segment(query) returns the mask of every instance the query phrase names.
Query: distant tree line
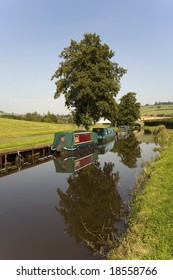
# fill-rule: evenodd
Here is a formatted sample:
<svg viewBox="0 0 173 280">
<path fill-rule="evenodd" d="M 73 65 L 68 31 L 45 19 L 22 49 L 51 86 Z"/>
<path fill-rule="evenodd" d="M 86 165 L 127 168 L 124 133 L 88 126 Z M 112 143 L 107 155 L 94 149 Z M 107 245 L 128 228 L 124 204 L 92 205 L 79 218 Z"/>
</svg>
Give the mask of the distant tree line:
<svg viewBox="0 0 173 280">
<path fill-rule="evenodd" d="M 161 101 L 157 102 L 156 102 L 152 105 L 148 104 L 148 103 L 144 105 L 147 106 L 152 106 L 165 105 L 173 105 L 173 101 L 163 102 L 159 102 Z"/>
<path fill-rule="evenodd" d="M 2 112 L 2 115 L 0 115 L 1 118 L 15 119 L 19 120 L 32 121 L 40 122 L 55 123 L 61 124 L 62 123 L 73 123 L 73 120 L 72 115 L 69 114 L 65 115 L 58 115 L 60 114 L 54 115 L 56 114 L 50 113 L 48 110 L 48 113 L 43 115 L 40 114 L 35 111 L 36 112 L 29 113 L 23 114 L 25 115 L 20 115 L 12 113 L 13 114 L 7 114 Z"/>
<path fill-rule="evenodd" d="M 169 101 L 170 102 L 155 102 L 154 106 L 155 105 L 172 105 L 173 103 L 173 102 Z"/>
</svg>

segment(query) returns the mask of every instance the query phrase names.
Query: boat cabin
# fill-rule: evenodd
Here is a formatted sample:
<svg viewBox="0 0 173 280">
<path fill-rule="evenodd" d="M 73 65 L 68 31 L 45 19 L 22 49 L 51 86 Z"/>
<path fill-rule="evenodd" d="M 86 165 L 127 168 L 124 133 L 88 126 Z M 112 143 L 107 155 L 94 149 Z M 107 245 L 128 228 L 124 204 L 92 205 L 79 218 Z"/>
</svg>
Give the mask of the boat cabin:
<svg viewBox="0 0 173 280">
<path fill-rule="evenodd" d="M 78 130 L 76 131 L 62 131 L 55 133 L 54 137 L 54 141 L 52 146 L 52 150 L 55 150 L 59 152 L 64 150 L 68 151 L 72 151 L 82 148 L 80 147 L 85 147 L 89 145 L 94 145 L 98 143 L 97 135 L 95 132 L 83 130 Z"/>
<path fill-rule="evenodd" d="M 93 132 L 97 133 L 97 138 L 100 140 L 108 140 L 113 139 L 116 135 L 116 134 L 115 130 L 111 127 L 106 127 L 108 128 L 93 128 Z"/>
</svg>

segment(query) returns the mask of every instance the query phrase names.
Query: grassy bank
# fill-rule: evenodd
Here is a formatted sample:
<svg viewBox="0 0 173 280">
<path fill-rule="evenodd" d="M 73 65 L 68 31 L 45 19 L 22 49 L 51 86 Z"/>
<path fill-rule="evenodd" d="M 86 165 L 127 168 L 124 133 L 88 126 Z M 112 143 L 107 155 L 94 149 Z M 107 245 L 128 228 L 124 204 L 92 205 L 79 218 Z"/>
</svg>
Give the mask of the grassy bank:
<svg viewBox="0 0 173 280">
<path fill-rule="evenodd" d="M 5 151 L 11 149 L 21 148 L 29 146 L 33 146 L 41 144 L 52 144 L 53 142 L 54 137 L 54 133 L 60 131 L 67 131 L 74 130 L 78 129 L 76 125 L 70 124 L 57 124 L 37 122 L 18 120 L 6 119 L 0 118 L 0 152 Z"/>
<path fill-rule="evenodd" d="M 0 151 L 16 148 L 20 148 L 23 147 L 36 145 L 41 144 L 51 144 L 53 141 L 54 136 L 54 132 L 64 130 L 71 130 L 76 129 L 76 125 L 66 124 L 58 124 L 44 123 L 38 122 L 24 121 L 18 120 L 4 119 L 0 118 Z"/>
<path fill-rule="evenodd" d="M 153 162 L 144 170 L 147 180 L 142 191 L 138 192 L 132 206 L 132 210 L 129 224 L 129 228 L 125 237 L 120 241 L 120 245 L 108 254 L 108 259 L 158 259 L 156 260 L 165 259 L 173 259 L 173 186 L 173 177 L 172 173 L 173 167 L 173 132 L 171 135 L 169 142 L 169 146 L 163 151 L 162 151 L 157 160 Z"/>
</svg>

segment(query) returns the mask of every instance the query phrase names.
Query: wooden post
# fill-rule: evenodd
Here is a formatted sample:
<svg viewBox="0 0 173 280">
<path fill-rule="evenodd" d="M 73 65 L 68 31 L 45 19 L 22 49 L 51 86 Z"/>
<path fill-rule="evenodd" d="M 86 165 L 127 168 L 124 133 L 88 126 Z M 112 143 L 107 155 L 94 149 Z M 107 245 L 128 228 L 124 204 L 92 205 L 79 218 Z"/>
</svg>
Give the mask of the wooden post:
<svg viewBox="0 0 173 280">
<path fill-rule="evenodd" d="M 35 156 L 34 149 L 32 149 L 32 156 L 33 164 L 35 161 Z"/>
<path fill-rule="evenodd" d="M 6 165 L 8 161 L 7 160 L 7 153 L 5 156 L 5 163 Z"/>
</svg>

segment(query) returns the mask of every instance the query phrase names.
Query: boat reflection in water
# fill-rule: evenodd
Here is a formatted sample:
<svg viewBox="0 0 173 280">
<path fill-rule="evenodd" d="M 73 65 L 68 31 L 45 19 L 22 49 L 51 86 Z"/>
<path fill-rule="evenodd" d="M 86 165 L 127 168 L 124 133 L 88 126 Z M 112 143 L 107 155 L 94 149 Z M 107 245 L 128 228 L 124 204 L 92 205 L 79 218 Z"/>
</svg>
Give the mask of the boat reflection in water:
<svg viewBox="0 0 173 280">
<path fill-rule="evenodd" d="M 54 154 L 54 161 L 56 172 L 63 173 L 72 173 L 78 171 L 83 168 L 95 162 L 98 158 L 98 150 L 97 150 L 93 153 L 91 153 L 85 154 L 81 152 L 76 155 L 67 156 L 67 155 L 64 156 L 63 154 L 59 155 Z"/>
<path fill-rule="evenodd" d="M 92 164 L 98 160 L 98 155 L 100 154 L 104 154 L 113 149 L 115 144 L 115 140 L 106 144 L 100 145 L 99 145 L 97 150 L 93 151 L 91 149 L 87 150 L 81 150 L 77 152 L 79 153 L 74 152 L 73 154 L 63 153 L 59 154 L 59 153 L 54 152 L 53 156 L 55 167 L 56 172 L 63 173 L 72 173 L 78 171 L 83 168 L 91 164 Z"/>
<path fill-rule="evenodd" d="M 115 142 L 115 140 L 111 141 L 111 142 L 101 145 L 98 146 L 99 150 L 99 154 L 104 154 L 110 151 L 114 148 Z"/>
<path fill-rule="evenodd" d="M 104 258 L 108 250 L 114 246 L 116 241 L 125 231 L 127 226 L 125 220 L 126 214 L 126 208 L 120 195 L 118 192 L 117 187 L 120 177 L 118 171 L 114 173 L 114 163 L 110 162 L 105 162 L 102 165 L 98 160 L 98 152 L 107 151 L 113 147 L 114 141 L 113 141 L 112 145 L 105 146 L 91 154 L 84 155 L 84 154 L 74 157 L 64 158 L 58 157 L 54 159 L 56 170 L 56 172 L 67 172 L 71 173 L 67 179 L 67 189 L 63 191 L 60 185 L 57 191 L 59 204 L 56 208 L 57 213 L 63 217 L 66 226 L 65 233 L 75 238 L 78 243 L 82 242 L 88 246 L 93 253 L 97 254 L 97 258 Z"/>
</svg>

